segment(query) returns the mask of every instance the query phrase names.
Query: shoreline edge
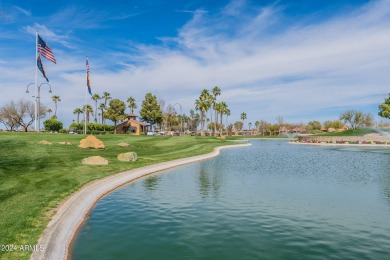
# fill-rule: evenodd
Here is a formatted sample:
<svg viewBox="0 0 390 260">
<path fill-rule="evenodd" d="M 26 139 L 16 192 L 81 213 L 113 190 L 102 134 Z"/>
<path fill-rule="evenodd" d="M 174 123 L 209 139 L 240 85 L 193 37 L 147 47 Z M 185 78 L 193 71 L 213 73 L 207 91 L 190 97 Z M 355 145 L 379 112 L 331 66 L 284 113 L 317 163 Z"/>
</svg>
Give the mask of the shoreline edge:
<svg viewBox="0 0 390 260">
<path fill-rule="evenodd" d="M 29 258 L 32 260 L 55 259 L 70 259 L 69 252 L 75 236 L 93 207 L 102 197 L 121 186 L 145 176 L 175 167 L 216 157 L 220 154 L 220 150 L 228 148 L 234 148 L 250 146 L 250 142 L 245 144 L 218 146 L 212 152 L 205 154 L 154 164 L 122 172 L 93 181 L 86 184 L 60 204 L 59 208 L 55 214 L 51 219 L 43 233 L 38 240 L 38 245 L 43 246 L 44 250 L 40 251 L 34 251 Z"/>
</svg>

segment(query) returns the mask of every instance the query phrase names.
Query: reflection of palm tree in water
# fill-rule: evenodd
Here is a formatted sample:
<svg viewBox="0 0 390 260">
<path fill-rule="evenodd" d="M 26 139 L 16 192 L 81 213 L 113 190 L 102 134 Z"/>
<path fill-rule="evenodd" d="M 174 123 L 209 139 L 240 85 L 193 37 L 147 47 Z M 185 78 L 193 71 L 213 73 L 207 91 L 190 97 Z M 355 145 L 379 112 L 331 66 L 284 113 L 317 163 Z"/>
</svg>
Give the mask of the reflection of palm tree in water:
<svg viewBox="0 0 390 260">
<path fill-rule="evenodd" d="M 143 186 L 144 186 L 146 190 L 152 191 L 156 190 L 158 182 L 159 182 L 160 179 L 161 178 L 155 175 L 153 176 L 151 176 L 147 178 L 143 181 Z"/>
<path fill-rule="evenodd" d="M 199 173 L 199 187 L 200 193 L 203 197 L 207 197 L 212 193 L 216 198 L 219 194 L 219 192 L 222 182 L 221 174 L 217 171 L 215 170 L 216 168 L 214 165 L 209 167 L 206 163 L 201 163 L 201 167 Z"/>
<path fill-rule="evenodd" d="M 210 182 L 208 174 L 204 171 L 203 166 L 202 166 L 199 174 L 199 178 L 200 190 L 201 195 L 205 197 L 208 196 L 210 188 Z"/>
</svg>

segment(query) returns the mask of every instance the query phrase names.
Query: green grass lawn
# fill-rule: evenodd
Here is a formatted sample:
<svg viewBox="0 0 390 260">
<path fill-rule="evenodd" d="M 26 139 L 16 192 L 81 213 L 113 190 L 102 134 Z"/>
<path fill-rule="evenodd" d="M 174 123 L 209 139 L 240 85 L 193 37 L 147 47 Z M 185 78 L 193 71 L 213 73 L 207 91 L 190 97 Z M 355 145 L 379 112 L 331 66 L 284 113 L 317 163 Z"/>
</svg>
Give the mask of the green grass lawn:
<svg viewBox="0 0 390 260">
<path fill-rule="evenodd" d="M 159 162 L 202 154 L 212 151 L 214 147 L 231 143 L 231 142 L 211 137 L 161 137 L 118 135 L 106 135 L 96 136 L 106 144 L 106 150 L 82 149 L 78 147 L 79 141 L 86 136 L 81 135 L 38 133 L 8 133 L 2 132 L 0 136 L 0 245 L 35 245 L 54 212 L 54 208 L 62 201 L 85 184 L 92 180 L 97 179 L 123 171 Z M 99 155 L 109 160 L 109 165 L 103 166 L 89 166 L 81 164 L 82 158 Z M 28 259 L 31 252 L 5 252 L 0 249 L 0 259 Z M 138 161 L 133 163 L 121 162 L 116 159 L 117 154 L 134 150 L 138 155 Z M 51 145 L 39 145 L 43 139 L 54 143 Z M 123 142 L 129 143 L 131 147 L 121 147 L 116 144 Z M 56 142 L 70 141 L 73 145 L 61 145 Z"/>
<path fill-rule="evenodd" d="M 375 133 L 375 131 L 371 129 L 351 129 L 341 132 L 334 132 L 318 134 L 315 136 L 363 136 L 370 133 Z"/>
</svg>

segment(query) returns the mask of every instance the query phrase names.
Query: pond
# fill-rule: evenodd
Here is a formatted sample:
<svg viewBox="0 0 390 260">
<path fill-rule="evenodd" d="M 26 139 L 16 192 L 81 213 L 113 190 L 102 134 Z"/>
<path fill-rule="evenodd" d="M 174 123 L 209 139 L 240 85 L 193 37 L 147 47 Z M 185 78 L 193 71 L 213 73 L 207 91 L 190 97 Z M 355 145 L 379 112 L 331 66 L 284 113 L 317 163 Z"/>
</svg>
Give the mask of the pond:
<svg viewBox="0 0 390 260">
<path fill-rule="evenodd" d="M 390 255 L 390 149 L 347 147 L 322 147 L 290 144 L 286 141 L 264 140 L 253 140 L 250 147 L 223 150 L 219 156 L 212 159 L 179 167 L 155 174 L 121 187 L 102 198 L 94 207 L 75 239 L 71 254 L 73 259 L 240 259 L 360 259 L 362 258 L 385 259 Z"/>
</svg>

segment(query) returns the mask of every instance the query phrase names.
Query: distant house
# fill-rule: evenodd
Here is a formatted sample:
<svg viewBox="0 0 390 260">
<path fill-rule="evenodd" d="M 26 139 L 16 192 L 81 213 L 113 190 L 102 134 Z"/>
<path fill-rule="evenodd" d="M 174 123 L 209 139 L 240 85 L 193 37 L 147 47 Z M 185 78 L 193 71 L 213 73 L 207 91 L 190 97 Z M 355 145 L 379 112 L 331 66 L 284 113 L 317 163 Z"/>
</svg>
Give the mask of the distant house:
<svg viewBox="0 0 390 260">
<path fill-rule="evenodd" d="M 119 134 L 130 134 L 139 135 L 148 131 L 148 124 L 146 124 L 142 122 L 136 120 L 137 118 L 138 117 L 133 114 L 128 114 L 127 117 L 124 122 L 118 125 L 117 124 L 116 132 Z"/>
</svg>

